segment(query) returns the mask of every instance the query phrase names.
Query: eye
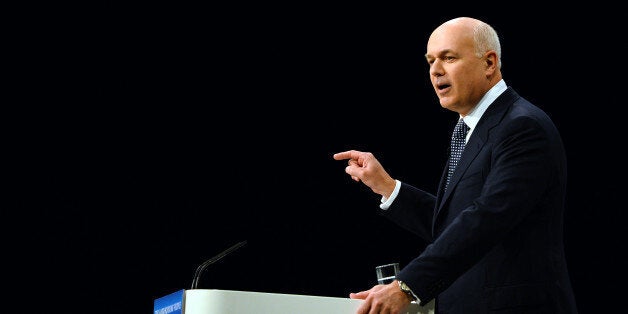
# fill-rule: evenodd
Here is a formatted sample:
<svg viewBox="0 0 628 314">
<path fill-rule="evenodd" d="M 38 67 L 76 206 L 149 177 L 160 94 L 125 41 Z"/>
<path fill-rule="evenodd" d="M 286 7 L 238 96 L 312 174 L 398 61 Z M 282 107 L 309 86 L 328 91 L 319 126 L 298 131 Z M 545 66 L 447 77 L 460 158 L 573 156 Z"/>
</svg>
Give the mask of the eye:
<svg viewBox="0 0 628 314">
<path fill-rule="evenodd" d="M 442 59 L 444 59 L 444 61 L 450 63 L 456 60 L 456 58 L 452 56 L 446 56 Z"/>
</svg>

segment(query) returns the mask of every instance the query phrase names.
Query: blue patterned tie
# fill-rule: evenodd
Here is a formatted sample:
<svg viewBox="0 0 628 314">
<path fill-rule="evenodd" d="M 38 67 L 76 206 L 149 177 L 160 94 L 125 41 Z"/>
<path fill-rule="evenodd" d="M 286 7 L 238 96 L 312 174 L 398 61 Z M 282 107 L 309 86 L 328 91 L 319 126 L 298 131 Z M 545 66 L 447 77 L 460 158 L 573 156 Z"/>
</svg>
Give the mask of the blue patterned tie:
<svg viewBox="0 0 628 314">
<path fill-rule="evenodd" d="M 446 184 L 445 188 L 447 188 L 451 178 L 461 156 L 465 146 L 465 139 L 468 132 L 469 128 L 464 122 L 461 117 L 456 125 L 453 132 L 451 140 L 450 154 L 449 161 L 449 165 Z"/>
</svg>

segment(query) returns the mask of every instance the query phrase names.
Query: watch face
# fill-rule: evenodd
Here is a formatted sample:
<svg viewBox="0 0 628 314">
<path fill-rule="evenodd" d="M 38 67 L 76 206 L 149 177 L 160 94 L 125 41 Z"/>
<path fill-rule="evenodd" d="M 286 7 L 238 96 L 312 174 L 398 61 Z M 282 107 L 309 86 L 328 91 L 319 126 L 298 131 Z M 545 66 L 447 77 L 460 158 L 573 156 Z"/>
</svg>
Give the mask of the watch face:
<svg viewBox="0 0 628 314">
<path fill-rule="evenodd" d="M 405 292 L 409 292 L 410 291 L 409 287 L 404 283 L 406 282 L 400 282 L 400 286 L 401 290 Z"/>
</svg>

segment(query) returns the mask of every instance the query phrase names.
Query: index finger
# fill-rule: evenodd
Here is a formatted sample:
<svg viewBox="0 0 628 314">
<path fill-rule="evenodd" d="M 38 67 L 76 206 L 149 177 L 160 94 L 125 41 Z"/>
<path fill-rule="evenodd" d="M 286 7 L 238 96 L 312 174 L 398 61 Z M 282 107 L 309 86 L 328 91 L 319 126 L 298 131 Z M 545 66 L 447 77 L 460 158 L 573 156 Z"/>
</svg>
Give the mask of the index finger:
<svg viewBox="0 0 628 314">
<path fill-rule="evenodd" d="M 360 152 L 355 150 L 350 150 L 348 151 L 340 152 L 333 155 L 333 158 L 336 160 L 353 159 L 357 159 L 359 156 Z"/>
</svg>

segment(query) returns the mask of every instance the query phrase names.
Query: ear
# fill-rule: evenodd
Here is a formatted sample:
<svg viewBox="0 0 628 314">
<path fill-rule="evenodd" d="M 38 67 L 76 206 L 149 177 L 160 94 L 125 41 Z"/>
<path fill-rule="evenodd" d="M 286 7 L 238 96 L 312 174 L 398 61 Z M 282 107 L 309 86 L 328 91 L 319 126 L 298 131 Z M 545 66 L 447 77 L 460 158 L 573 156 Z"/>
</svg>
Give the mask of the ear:
<svg viewBox="0 0 628 314">
<path fill-rule="evenodd" d="M 497 53 L 493 50 L 488 50 L 484 55 L 484 59 L 486 63 L 486 69 L 491 71 L 495 71 L 497 68 Z"/>
<path fill-rule="evenodd" d="M 494 50 L 490 50 L 485 53 L 484 58 L 486 65 L 487 74 L 490 75 L 496 71 L 498 63 L 497 54 Z"/>
</svg>

